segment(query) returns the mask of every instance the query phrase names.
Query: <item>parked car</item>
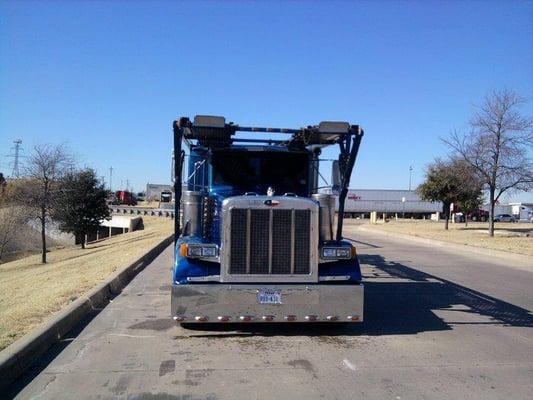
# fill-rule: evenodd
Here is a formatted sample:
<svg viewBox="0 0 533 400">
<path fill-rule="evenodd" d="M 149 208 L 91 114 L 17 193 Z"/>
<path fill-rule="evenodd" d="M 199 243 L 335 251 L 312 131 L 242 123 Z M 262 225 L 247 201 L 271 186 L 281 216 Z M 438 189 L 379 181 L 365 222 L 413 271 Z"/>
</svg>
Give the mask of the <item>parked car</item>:
<svg viewBox="0 0 533 400">
<path fill-rule="evenodd" d="M 494 218 L 494 222 L 516 222 L 516 221 L 515 217 L 509 214 L 499 214 Z"/>
</svg>

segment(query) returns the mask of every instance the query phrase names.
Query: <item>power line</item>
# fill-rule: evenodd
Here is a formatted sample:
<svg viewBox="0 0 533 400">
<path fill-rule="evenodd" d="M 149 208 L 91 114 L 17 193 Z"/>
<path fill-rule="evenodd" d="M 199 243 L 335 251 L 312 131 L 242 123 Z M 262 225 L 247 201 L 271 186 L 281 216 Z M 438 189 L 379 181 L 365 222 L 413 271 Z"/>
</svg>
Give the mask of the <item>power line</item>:
<svg viewBox="0 0 533 400">
<path fill-rule="evenodd" d="M 19 178 L 20 176 L 20 159 L 21 155 L 20 154 L 23 149 L 22 148 L 21 143 L 22 145 L 22 140 L 18 139 L 13 141 L 14 145 L 11 149 L 13 152 L 5 157 L 13 158 L 14 160 L 12 164 L 13 166 L 11 174 L 11 178 Z"/>
</svg>

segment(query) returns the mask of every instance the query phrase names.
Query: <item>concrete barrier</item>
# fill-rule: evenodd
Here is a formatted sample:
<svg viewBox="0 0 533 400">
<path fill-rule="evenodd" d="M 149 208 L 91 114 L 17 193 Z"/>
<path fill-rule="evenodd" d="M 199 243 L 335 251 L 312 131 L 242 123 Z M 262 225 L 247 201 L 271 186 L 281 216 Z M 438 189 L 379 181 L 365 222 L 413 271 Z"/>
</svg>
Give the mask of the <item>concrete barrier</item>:
<svg viewBox="0 0 533 400">
<path fill-rule="evenodd" d="M 120 293 L 123 288 L 142 270 L 151 262 L 167 247 L 173 242 L 174 236 L 173 234 L 166 238 L 132 263 L 111 275 L 102 283 L 66 307 L 52 318 L 37 327 L 5 349 L 0 352 L 0 392 L 26 371 L 37 359 L 62 338 L 91 311 L 99 310 L 106 306 L 110 298 Z"/>
<path fill-rule="evenodd" d="M 118 214 L 145 215 L 164 217 L 174 219 L 174 213 L 173 209 L 144 208 L 138 208 L 134 206 L 130 207 L 131 206 L 118 206 L 116 207 L 110 207 L 110 212 Z"/>
</svg>

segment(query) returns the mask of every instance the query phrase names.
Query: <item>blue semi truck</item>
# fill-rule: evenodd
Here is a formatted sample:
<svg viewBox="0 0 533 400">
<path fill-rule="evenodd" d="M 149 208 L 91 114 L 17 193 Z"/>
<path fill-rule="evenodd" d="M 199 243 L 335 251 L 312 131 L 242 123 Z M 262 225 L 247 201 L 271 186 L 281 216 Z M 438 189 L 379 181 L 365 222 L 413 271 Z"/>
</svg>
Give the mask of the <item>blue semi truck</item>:
<svg viewBox="0 0 533 400">
<path fill-rule="evenodd" d="M 364 290 L 359 262 L 353 245 L 342 237 L 343 218 L 338 218 L 335 226 L 335 206 L 338 193 L 338 210 L 342 217 L 350 178 L 364 131 L 357 125 L 328 121 L 298 129 L 246 127 L 226 122 L 225 117 L 198 115 L 192 120 L 184 116 L 173 123 L 174 143 L 173 174 L 175 197 L 175 261 L 172 274 L 171 311 L 176 323 L 359 322 L 363 321 L 363 300 Z M 319 190 L 319 157 L 324 146 L 338 146 L 339 156 L 332 164 L 332 190 L 326 193 Z M 188 164 L 187 177 L 183 178 L 184 162 Z M 265 133 L 275 134 L 282 139 L 275 139 Z"/>
</svg>

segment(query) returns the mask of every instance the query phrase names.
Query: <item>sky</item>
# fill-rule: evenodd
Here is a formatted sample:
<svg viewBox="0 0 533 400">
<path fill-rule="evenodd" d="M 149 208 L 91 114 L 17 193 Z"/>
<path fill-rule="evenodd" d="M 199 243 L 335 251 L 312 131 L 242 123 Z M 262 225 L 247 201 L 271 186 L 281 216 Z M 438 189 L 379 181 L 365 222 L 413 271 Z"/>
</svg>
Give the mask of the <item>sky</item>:
<svg viewBox="0 0 533 400">
<path fill-rule="evenodd" d="M 514 1 L 484 2 L 435 1 L 309 2 L 225 1 L 197 2 L 117 1 L 61 2 L 0 1 L 0 171 L 10 175 L 10 149 L 14 140 L 22 139 L 23 154 L 29 154 L 33 146 L 46 143 L 65 144 L 79 158 L 81 166 L 92 167 L 109 182 L 109 168 L 113 166 L 113 186 L 115 190 L 129 182 L 135 191 L 143 191 L 147 183 L 170 183 L 170 163 L 173 119 L 200 114 L 221 115 L 240 125 L 297 128 L 332 119 L 362 125 L 365 132 L 351 182 L 351 188 L 408 189 L 410 165 L 412 169 L 412 188 L 423 182 L 425 166 L 436 157 L 444 157 L 450 152 L 440 140 L 453 130 L 466 131 L 471 113 L 489 91 L 507 87 L 532 100 L 522 111 L 533 114 L 533 2 Z M 533 202 L 532 193 L 517 193 L 510 200 Z M 334 150 L 324 152 L 323 158 L 335 157 Z M 323 175 L 330 177 L 327 165 Z"/>
</svg>

